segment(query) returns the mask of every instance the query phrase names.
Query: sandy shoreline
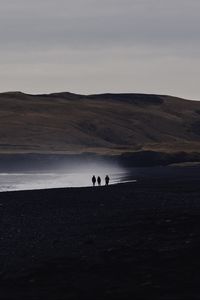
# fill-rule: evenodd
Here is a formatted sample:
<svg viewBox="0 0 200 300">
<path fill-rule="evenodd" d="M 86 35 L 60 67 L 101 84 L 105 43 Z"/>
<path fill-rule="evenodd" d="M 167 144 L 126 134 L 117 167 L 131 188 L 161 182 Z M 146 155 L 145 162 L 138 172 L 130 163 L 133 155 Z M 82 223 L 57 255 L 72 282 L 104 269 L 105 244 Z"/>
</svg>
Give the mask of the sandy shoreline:
<svg viewBox="0 0 200 300">
<path fill-rule="evenodd" d="M 199 255 L 200 249 L 200 180 L 178 181 L 173 180 L 145 181 L 134 183 L 128 183 L 98 188 L 73 188 L 0 193 L 0 268 L 0 299 L 48 299 L 52 300 L 69 299 L 187 299 L 199 299 L 200 295 L 199 283 L 200 267 Z"/>
</svg>

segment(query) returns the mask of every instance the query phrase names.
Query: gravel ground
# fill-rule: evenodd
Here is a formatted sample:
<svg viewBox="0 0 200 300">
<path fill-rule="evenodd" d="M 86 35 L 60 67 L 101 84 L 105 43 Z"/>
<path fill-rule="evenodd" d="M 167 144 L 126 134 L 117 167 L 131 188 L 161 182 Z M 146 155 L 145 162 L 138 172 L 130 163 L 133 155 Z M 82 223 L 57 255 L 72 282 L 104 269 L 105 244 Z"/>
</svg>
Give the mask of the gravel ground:
<svg viewBox="0 0 200 300">
<path fill-rule="evenodd" d="M 186 180 L 158 180 L 145 180 L 137 182 L 105 187 L 61 189 L 0 193 L 0 299 L 40 300 L 97 299 L 136 299 L 191 300 L 200 299 L 200 179 Z"/>
</svg>

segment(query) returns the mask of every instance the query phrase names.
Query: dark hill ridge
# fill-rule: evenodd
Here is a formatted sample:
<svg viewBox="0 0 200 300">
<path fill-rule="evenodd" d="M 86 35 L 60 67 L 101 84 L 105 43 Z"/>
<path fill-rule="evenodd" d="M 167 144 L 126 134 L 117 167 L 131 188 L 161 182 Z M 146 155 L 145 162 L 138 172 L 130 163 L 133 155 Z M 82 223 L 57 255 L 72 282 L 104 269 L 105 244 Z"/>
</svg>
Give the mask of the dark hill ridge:
<svg viewBox="0 0 200 300">
<path fill-rule="evenodd" d="M 89 96 L 90 99 L 105 100 L 110 101 L 114 100 L 115 101 L 122 101 L 127 103 L 140 105 L 144 104 L 147 105 L 151 105 L 162 104 L 164 101 L 161 96 L 157 95 L 136 94 L 110 94 L 109 93 L 105 94 L 93 95 Z"/>
<path fill-rule="evenodd" d="M 128 152 L 148 150 L 168 152 L 182 151 L 191 152 L 198 152 L 200 148 L 200 102 L 196 101 L 190 101 L 170 96 L 138 94 L 111 94 L 89 95 L 81 95 L 70 93 L 58 93 L 39 95 L 31 95 L 18 92 L 10 92 L 0 94 L 0 153 L 70 153 L 93 152 L 104 154 L 117 154 Z"/>
</svg>

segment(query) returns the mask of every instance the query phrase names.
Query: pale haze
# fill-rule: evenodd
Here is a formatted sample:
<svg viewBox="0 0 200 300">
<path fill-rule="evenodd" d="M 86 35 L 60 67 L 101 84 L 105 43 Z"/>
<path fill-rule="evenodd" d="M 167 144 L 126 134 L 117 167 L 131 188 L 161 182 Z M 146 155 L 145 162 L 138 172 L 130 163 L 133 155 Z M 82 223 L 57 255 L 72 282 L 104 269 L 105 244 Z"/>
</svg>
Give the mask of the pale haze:
<svg viewBox="0 0 200 300">
<path fill-rule="evenodd" d="M 200 76 L 200 20 L 199 16 L 200 6 L 200 0 L 100 0 L 75 0 L 71 1 L 63 0 L 8 0 L 4 1 L 0 0 L 0 92 L 9 91 L 21 91 L 29 93 L 45 93 L 67 91 L 84 94 L 110 92 L 132 92 L 166 94 L 200 100 L 199 80 Z"/>
</svg>

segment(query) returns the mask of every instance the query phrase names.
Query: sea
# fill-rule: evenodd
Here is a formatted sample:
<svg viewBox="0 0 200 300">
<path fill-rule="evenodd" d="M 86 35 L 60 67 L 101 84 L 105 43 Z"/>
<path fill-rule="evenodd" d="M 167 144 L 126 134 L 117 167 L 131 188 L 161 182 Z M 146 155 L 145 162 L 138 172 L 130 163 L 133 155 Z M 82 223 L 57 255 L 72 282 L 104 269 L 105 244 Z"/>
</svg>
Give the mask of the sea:
<svg viewBox="0 0 200 300">
<path fill-rule="evenodd" d="M 137 182 L 144 179 L 151 180 L 166 180 L 171 179 L 175 182 L 178 180 L 192 180 L 200 177 L 200 167 L 189 167 L 185 168 L 175 167 L 130 168 L 126 168 L 119 166 L 105 164 L 100 166 L 96 165 L 91 167 L 76 166 L 76 168 L 70 168 L 65 167 L 62 169 L 58 169 L 34 171 L 29 170 L 29 171 L 0 172 L 0 192 L 10 191 L 25 190 L 47 189 L 54 188 L 86 187 L 92 186 L 92 177 L 93 175 L 101 177 L 101 185 L 105 185 L 105 176 L 109 175 L 111 185 L 116 184 L 130 182 Z"/>
<path fill-rule="evenodd" d="M 70 172 L 72 173 L 55 171 L 47 172 L 18 172 L 0 173 L 0 192 L 10 191 L 25 190 L 47 189 L 52 188 L 83 187 L 92 186 L 92 182 L 91 180 L 93 175 L 100 176 L 101 178 L 101 184 L 105 186 L 105 176 L 108 175 L 110 179 L 110 185 L 115 184 L 132 181 L 132 182 L 137 181 L 130 174 L 128 171 L 117 172 L 109 171 L 109 169 L 107 173 L 103 172 L 98 172 L 98 174 L 86 172 Z"/>
</svg>

